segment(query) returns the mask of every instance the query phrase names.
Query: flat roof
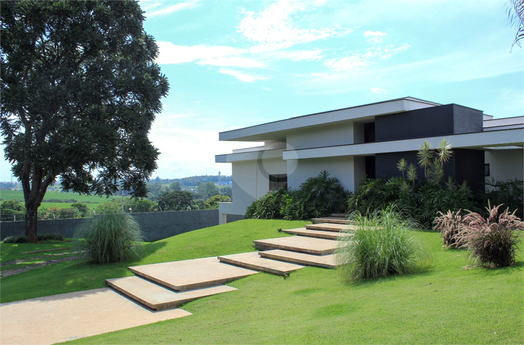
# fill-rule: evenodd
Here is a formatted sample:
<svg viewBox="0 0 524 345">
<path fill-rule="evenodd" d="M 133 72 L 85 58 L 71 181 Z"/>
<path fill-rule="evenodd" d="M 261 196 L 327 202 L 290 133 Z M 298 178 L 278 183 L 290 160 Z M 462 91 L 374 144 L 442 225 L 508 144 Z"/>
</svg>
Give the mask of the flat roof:
<svg viewBox="0 0 524 345">
<path fill-rule="evenodd" d="M 440 106 L 441 104 L 410 97 L 401 98 L 351 107 L 311 114 L 294 117 L 287 119 L 242 128 L 219 133 L 219 141 L 259 141 L 278 140 L 285 139 L 285 135 L 287 131 L 313 126 L 337 123 L 338 122 L 358 120 L 363 121 L 373 121 L 374 117 L 384 115 L 431 107 Z"/>
</svg>

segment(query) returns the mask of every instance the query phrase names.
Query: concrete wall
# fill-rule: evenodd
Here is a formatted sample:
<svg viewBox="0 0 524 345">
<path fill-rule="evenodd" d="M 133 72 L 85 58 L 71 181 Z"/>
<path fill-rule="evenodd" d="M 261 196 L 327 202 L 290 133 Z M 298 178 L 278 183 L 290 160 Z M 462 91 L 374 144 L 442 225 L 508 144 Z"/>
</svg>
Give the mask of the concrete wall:
<svg viewBox="0 0 524 345">
<path fill-rule="evenodd" d="M 338 178 L 342 185 L 346 190 L 353 191 L 355 187 L 354 158 L 352 157 L 337 157 L 333 158 L 303 159 L 298 160 L 297 167 L 293 173 L 288 176 L 288 186 L 293 189 L 298 189 L 302 183 L 306 181 L 307 178 L 318 176 L 322 170 L 326 170 L 329 174 L 329 176 Z"/>
<path fill-rule="evenodd" d="M 485 151 L 485 163 L 490 164 L 490 176 L 487 176 L 488 180 L 492 178 L 498 181 L 512 180 L 516 178 L 519 179 L 524 179 L 524 165 L 523 161 L 524 151 L 523 149 L 512 149 L 508 150 L 495 150 Z"/>
<path fill-rule="evenodd" d="M 321 125 L 313 128 L 303 129 L 304 130 L 290 132 L 286 137 L 287 148 L 288 150 L 330 146 L 353 144 L 354 142 L 354 131 L 352 123 L 345 123 L 341 124 Z"/>
<path fill-rule="evenodd" d="M 134 219 L 139 223 L 147 241 L 154 241 L 191 231 L 207 227 L 218 225 L 218 210 L 204 210 L 184 211 L 141 213 L 133 214 Z M 38 230 L 39 234 L 48 233 L 59 233 L 66 238 L 70 238 L 74 236 L 74 232 L 85 219 L 65 219 L 61 220 L 43 220 L 38 222 Z M 24 234 L 24 222 L 1 222 L 0 240 L 10 236 L 16 236 Z"/>
</svg>

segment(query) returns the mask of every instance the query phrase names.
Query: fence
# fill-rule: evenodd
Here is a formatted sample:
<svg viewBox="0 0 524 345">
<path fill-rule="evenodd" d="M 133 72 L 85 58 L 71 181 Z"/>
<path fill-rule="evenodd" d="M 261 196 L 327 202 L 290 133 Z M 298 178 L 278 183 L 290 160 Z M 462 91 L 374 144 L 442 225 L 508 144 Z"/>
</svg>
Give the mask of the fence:
<svg viewBox="0 0 524 345">
<path fill-rule="evenodd" d="M 146 241 L 155 241 L 183 233 L 207 227 L 218 225 L 219 223 L 218 209 L 210 210 L 175 211 L 167 212 L 137 213 L 133 214 L 134 219 L 139 223 L 143 232 Z M 74 236 L 74 232 L 85 219 L 61 219 L 57 220 L 42 220 L 38 221 L 38 233 L 59 233 L 65 238 L 70 238 Z M 9 236 L 16 236 L 24 234 L 24 221 L 0 222 L 0 241 Z"/>
</svg>

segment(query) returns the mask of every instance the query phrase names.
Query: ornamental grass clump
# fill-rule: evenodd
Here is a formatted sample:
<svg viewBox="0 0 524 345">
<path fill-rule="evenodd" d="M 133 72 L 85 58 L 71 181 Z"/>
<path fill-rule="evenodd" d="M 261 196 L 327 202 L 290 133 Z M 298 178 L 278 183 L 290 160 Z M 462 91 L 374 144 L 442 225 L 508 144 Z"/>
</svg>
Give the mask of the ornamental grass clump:
<svg viewBox="0 0 524 345">
<path fill-rule="evenodd" d="M 387 209 L 367 217 L 358 214 L 351 217 L 356 227 L 355 231 L 347 230 L 354 235 L 342 239 L 337 254 L 336 259 L 345 279 L 352 280 L 384 277 L 392 275 L 402 275 L 415 273 L 429 263 L 429 256 L 415 240 L 412 232 L 416 227 L 412 224 L 407 222 L 391 209 Z"/>
<path fill-rule="evenodd" d="M 457 240 L 465 243 L 461 246 L 468 248 L 475 263 L 479 263 L 484 266 L 507 267 L 515 263 L 515 254 L 520 233 L 524 228 L 524 224 L 519 217 L 515 215 L 516 210 L 510 213 L 508 208 L 503 212 L 499 214 L 499 209 L 503 204 L 493 207 L 489 203 L 487 208 L 488 214 L 487 219 L 475 212 L 471 212 L 464 216 L 462 230 L 457 236 Z"/>
<path fill-rule="evenodd" d="M 434 223 L 433 229 L 441 233 L 444 246 L 451 248 L 458 248 L 464 245 L 464 239 L 459 235 L 463 228 L 464 222 L 464 217 L 461 213 L 462 210 L 455 211 L 447 210 L 449 211 L 445 214 L 439 211 L 439 216 L 436 217 L 433 223 Z"/>
<path fill-rule="evenodd" d="M 118 262 L 134 258 L 139 257 L 140 243 L 143 239 L 142 233 L 139 225 L 130 214 L 113 212 L 96 217 L 88 221 L 81 228 L 75 237 L 85 239 L 80 243 L 85 250 L 85 254 L 88 262 L 98 264 L 105 264 L 114 262 Z"/>
</svg>

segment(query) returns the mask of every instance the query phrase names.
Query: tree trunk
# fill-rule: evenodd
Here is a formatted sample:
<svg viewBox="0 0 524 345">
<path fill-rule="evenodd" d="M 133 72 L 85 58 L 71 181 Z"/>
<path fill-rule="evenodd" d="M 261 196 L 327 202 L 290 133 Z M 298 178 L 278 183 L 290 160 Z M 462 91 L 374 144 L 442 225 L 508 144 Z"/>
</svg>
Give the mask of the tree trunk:
<svg viewBox="0 0 524 345">
<path fill-rule="evenodd" d="M 30 206 L 26 205 L 25 226 L 25 235 L 30 242 L 35 244 L 38 240 L 37 233 L 38 206 L 32 205 Z"/>
</svg>

